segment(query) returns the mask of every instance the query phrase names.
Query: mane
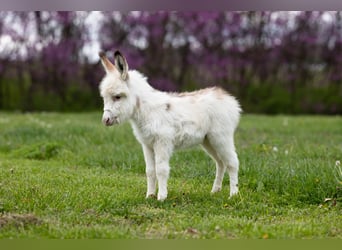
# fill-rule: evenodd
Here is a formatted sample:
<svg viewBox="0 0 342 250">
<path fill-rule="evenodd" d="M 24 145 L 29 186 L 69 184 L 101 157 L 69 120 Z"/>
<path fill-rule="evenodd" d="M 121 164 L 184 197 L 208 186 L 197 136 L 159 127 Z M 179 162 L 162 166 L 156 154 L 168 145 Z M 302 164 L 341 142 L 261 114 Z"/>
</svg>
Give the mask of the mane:
<svg viewBox="0 0 342 250">
<path fill-rule="evenodd" d="M 148 83 L 147 79 L 148 80 L 146 76 L 140 72 L 136 70 L 130 70 L 128 73 L 129 77 L 128 84 L 129 84 L 135 87 L 143 86 L 149 88 L 147 87 L 152 88 L 152 86 Z"/>
<path fill-rule="evenodd" d="M 164 95 L 165 93 L 154 88 L 148 83 L 147 78 L 147 77 L 138 71 L 136 70 L 130 70 L 129 73 L 129 79 L 127 83 L 131 91 L 137 95 L 137 96 L 141 96 L 142 95 L 146 97 L 148 96 L 152 98 L 152 94 L 155 102 L 159 99 L 160 95 Z M 159 97 L 156 97 L 156 93 L 157 95 Z"/>
</svg>

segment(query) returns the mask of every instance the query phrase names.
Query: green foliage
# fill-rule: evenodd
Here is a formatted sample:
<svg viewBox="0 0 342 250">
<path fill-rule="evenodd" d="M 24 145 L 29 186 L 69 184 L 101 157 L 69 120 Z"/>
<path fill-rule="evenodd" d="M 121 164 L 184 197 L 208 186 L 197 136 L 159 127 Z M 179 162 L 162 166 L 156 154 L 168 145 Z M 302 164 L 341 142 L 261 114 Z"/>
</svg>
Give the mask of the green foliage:
<svg viewBox="0 0 342 250">
<path fill-rule="evenodd" d="M 250 77 L 248 87 L 239 87 L 239 82 L 221 84 L 228 89 L 236 89 L 232 93 L 239 99 L 245 112 L 252 113 L 281 114 L 337 114 L 341 111 L 342 103 L 342 91 L 341 84 L 333 84 L 318 86 L 304 85 L 296 82 L 292 91 L 288 83 L 283 82 L 279 80 L 277 84 L 266 82 L 260 82 L 254 77 Z M 35 87 L 34 91 L 29 91 L 29 87 L 32 83 L 26 76 L 22 79 L 3 79 L 0 85 L 4 97 L 2 101 L 4 110 L 37 111 L 52 111 L 75 112 L 81 112 L 100 109 L 102 104 L 102 100 L 97 90 L 95 91 L 88 86 L 84 86 L 74 82 L 69 83 L 64 91 L 64 95 L 44 89 L 39 85 Z M 198 83 L 189 78 L 183 90 L 194 90 L 198 89 Z"/>
<path fill-rule="evenodd" d="M 342 92 L 341 85 L 336 85 L 316 87 L 314 86 L 301 86 L 298 83 L 294 91 L 290 91 L 289 87 L 285 86 L 266 83 L 258 84 L 251 84 L 247 89 L 245 95 L 241 97 L 242 106 L 247 112 L 273 114 L 300 114 L 304 113 L 317 114 L 333 114 L 338 113 L 342 106 L 342 100 L 341 96 Z"/>
<path fill-rule="evenodd" d="M 40 85 L 35 86 L 34 91 L 29 91 L 29 87 L 33 84 L 28 78 L 18 79 L 3 79 L 1 85 L 4 99 L 2 101 L 3 105 L 1 108 L 4 110 L 37 111 L 73 111 L 82 112 L 97 109 L 102 106 L 102 100 L 98 92 L 90 89 L 89 86 L 79 86 L 78 84 L 70 82 L 65 90 L 65 96 L 50 90 L 48 91 Z"/>
<path fill-rule="evenodd" d="M 222 192 L 211 196 L 210 191 L 215 173 L 214 164 L 206 154 L 197 148 L 178 152 L 171 158 L 171 176 L 169 182 L 169 198 L 163 202 L 145 198 L 146 185 L 143 155 L 140 146 L 134 138 L 128 124 L 109 128 L 102 126 L 100 113 L 63 114 L 53 113 L 0 113 L 0 238 L 225 238 L 342 238 L 341 201 L 342 184 L 341 179 L 342 121 L 341 117 L 303 116 L 274 116 L 244 115 L 236 135 L 236 142 L 240 160 L 240 194 L 229 200 L 229 181 L 226 175 Z"/>
</svg>

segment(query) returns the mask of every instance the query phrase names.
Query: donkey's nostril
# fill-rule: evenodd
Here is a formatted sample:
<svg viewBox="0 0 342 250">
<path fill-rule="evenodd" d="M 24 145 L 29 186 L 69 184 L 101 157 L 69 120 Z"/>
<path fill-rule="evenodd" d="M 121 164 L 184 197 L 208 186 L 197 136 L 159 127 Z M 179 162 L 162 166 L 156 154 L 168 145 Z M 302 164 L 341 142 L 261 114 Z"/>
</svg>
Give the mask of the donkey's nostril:
<svg viewBox="0 0 342 250">
<path fill-rule="evenodd" d="M 108 117 L 103 117 L 102 121 L 104 125 L 108 126 L 109 124 L 110 126 L 110 118 Z"/>
</svg>

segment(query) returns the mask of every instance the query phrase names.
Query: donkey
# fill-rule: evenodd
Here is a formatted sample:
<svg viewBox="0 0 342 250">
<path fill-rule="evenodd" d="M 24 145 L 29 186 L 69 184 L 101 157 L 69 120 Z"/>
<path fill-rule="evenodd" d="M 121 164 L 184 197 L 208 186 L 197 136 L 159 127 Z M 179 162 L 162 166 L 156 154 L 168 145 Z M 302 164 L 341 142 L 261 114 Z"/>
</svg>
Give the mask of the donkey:
<svg viewBox="0 0 342 250">
<path fill-rule="evenodd" d="M 102 120 L 104 125 L 109 126 L 122 123 L 128 120 L 133 128 L 134 135 L 142 146 L 146 166 L 147 186 L 146 198 L 156 197 L 157 185 L 158 189 L 157 199 L 163 202 L 167 197 L 167 183 L 170 171 L 169 160 L 174 150 L 200 145 L 216 163 L 216 175 L 211 192 L 215 193 L 221 190 L 224 174 L 227 168 L 230 179 L 230 197 L 238 193 L 238 176 L 239 162 L 234 143 L 234 133 L 239 122 L 241 110 L 239 103 L 235 98 L 219 87 L 208 88 L 193 92 L 175 93 L 168 93 L 159 91 L 150 86 L 145 76 L 135 70 L 129 70 L 126 59 L 119 50 L 114 53 L 114 66 L 104 52 L 100 51 L 99 56 L 106 73 L 99 86 L 100 93 L 104 102 L 104 108 Z"/>
</svg>

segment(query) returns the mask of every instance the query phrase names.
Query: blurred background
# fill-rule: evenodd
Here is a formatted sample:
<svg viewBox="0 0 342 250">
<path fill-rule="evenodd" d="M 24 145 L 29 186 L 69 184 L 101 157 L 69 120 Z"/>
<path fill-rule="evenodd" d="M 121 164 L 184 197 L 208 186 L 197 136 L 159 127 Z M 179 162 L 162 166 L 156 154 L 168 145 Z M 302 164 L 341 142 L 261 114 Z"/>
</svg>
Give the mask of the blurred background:
<svg viewBox="0 0 342 250">
<path fill-rule="evenodd" d="M 239 99 L 245 112 L 274 114 L 278 113 L 297 114 L 342 114 L 342 12 L 230 12 L 146 12 L 142 11 L 126 12 L 44 12 L 0 12 L 0 110 L 39 111 L 79 111 L 102 110 L 102 101 L 98 92 L 98 85 L 104 73 L 98 58 L 98 50 L 106 50 L 109 57 L 113 57 L 114 50 L 119 49 L 124 53 L 131 69 L 137 69 L 147 76 L 151 85 L 158 89 L 168 91 L 188 91 L 209 86 L 220 85 Z"/>
</svg>

